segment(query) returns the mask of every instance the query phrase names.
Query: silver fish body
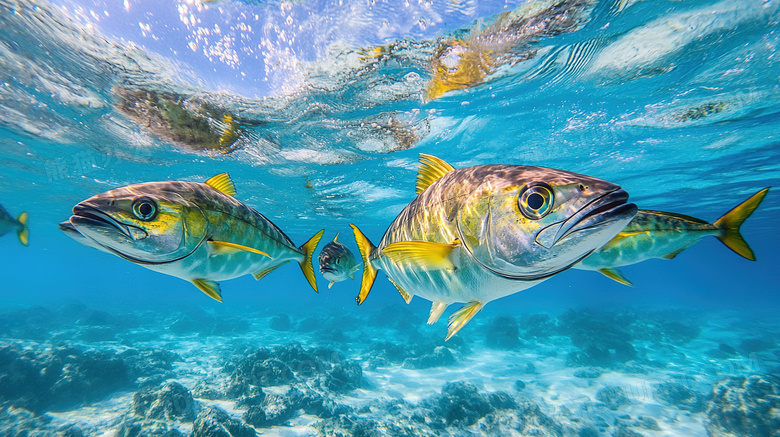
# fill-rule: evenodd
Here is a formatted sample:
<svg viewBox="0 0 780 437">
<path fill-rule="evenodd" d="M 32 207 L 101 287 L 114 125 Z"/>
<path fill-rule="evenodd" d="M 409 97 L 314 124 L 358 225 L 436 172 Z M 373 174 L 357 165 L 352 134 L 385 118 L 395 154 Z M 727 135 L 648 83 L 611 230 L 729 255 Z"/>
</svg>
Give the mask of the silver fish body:
<svg viewBox="0 0 780 437">
<path fill-rule="evenodd" d="M 119 188 L 92 197 L 76 205 L 69 220 L 60 226 L 64 232 L 83 244 L 108 252 L 149 269 L 190 281 L 214 299 L 221 300 L 221 293 L 217 282 L 253 273 L 257 279 L 293 259 L 300 264 L 312 287 L 316 289 L 311 266 L 311 255 L 322 233 L 299 248 L 273 223 L 254 209 L 235 199 L 232 183 L 225 173 L 204 183 L 175 181 L 143 183 Z"/>
<path fill-rule="evenodd" d="M 605 245 L 574 266 L 575 269 L 599 271 L 606 276 L 625 285 L 634 285 L 616 268 L 635 264 L 652 258 L 671 259 L 707 236 L 714 236 L 739 255 L 748 260 L 755 260 L 755 255 L 740 233 L 740 228 L 745 220 L 753 214 L 770 189 L 766 188 L 757 192 L 712 223 L 693 217 L 676 213 L 648 210 L 640 210 L 628 225 Z"/>
<path fill-rule="evenodd" d="M 328 287 L 331 288 L 334 283 L 346 280 L 354 277 L 354 273 L 359 269 L 360 265 L 356 260 L 352 252 L 344 245 L 337 241 L 338 235 L 333 241 L 324 246 L 318 258 L 320 271 L 324 278 L 330 281 Z"/>
<path fill-rule="evenodd" d="M 366 266 L 358 302 L 362 302 L 368 294 L 376 270 L 382 269 L 408 302 L 414 295 L 433 301 L 429 323 L 434 322 L 448 304 L 459 302 L 468 304 L 450 318 L 449 338 L 488 302 L 528 288 L 566 270 L 615 236 L 633 217 L 637 210 L 635 205 L 627 203 L 628 194 L 616 185 L 596 178 L 565 171 L 531 166 L 486 165 L 457 169 L 430 155 L 422 155 L 423 167 L 418 181 L 434 174 L 424 182 L 418 196 L 393 221 L 375 248 L 353 224 L 357 241 Z"/>
</svg>

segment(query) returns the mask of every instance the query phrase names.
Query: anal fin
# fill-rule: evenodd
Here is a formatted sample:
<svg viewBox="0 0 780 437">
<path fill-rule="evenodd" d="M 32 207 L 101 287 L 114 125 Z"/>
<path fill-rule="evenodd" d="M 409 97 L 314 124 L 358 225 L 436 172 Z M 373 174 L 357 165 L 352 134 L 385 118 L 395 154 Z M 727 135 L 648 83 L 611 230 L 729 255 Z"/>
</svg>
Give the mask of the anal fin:
<svg viewBox="0 0 780 437">
<path fill-rule="evenodd" d="M 627 286 L 633 287 L 633 283 L 631 281 L 624 277 L 622 273 L 616 269 L 604 268 L 599 270 L 603 275 L 615 281 Z"/>
<path fill-rule="evenodd" d="M 445 341 L 449 340 L 453 336 L 461 329 L 484 307 L 484 303 L 478 301 L 474 301 L 465 305 L 449 317 L 448 332 Z"/>
<path fill-rule="evenodd" d="M 407 292 L 394 281 L 388 277 L 388 279 L 397 289 L 406 303 L 408 304 L 412 301 L 413 295 Z"/>
<path fill-rule="evenodd" d="M 274 270 L 279 267 L 288 263 L 289 263 L 289 260 L 274 266 L 270 267 L 260 271 L 253 274 L 253 276 L 256 280 L 260 280 L 261 279 Z"/>
<path fill-rule="evenodd" d="M 670 253 L 662 257 L 664 259 L 665 259 L 669 260 L 674 258 L 686 249 L 688 247 L 684 248 L 683 248 Z"/>
<path fill-rule="evenodd" d="M 221 290 L 219 285 L 217 282 L 205 279 L 196 279 L 191 281 L 196 287 L 213 299 L 219 302 L 222 302 Z"/>
<path fill-rule="evenodd" d="M 440 317 L 446 309 L 448 304 L 444 302 L 436 301 L 432 305 L 427 323 L 429 325 L 434 324 Z"/>
</svg>

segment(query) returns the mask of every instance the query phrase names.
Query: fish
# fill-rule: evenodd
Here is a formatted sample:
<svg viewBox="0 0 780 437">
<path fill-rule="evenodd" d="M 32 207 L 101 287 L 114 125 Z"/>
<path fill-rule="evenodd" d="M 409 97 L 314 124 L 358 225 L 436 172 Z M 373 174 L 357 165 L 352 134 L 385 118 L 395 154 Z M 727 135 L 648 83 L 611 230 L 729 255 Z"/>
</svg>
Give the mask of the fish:
<svg viewBox="0 0 780 437">
<path fill-rule="evenodd" d="M 18 239 L 24 246 L 28 246 L 28 229 L 27 225 L 28 215 L 26 212 L 22 212 L 16 219 L 0 204 L 0 237 L 12 231 L 16 231 Z"/>
<path fill-rule="evenodd" d="M 334 283 L 346 280 L 347 278 L 354 279 L 355 272 L 360 269 L 361 264 L 356 262 L 354 255 L 346 246 L 337 241 L 338 233 L 333 241 L 324 246 L 318 258 L 321 274 L 330 282 L 328 288 L 330 289 Z"/>
<path fill-rule="evenodd" d="M 309 285 L 317 292 L 317 285 L 311 258 L 324 231 L 320 231 L 298 248 L 274 223 L 254 209 L 235 198 L 235 185 L 227 173 L 221 173 L 203 182 L 169 181 L 142 183 L 117 188 L 91 197 L 73 206 L 71 218 L 59 225 L 62 231 L 83 245 L 113 254 L 145 268 L 189 281 L 212 299 L 222 302 L 222 292 L 218 282 L 250 274 L 259 280 L 275 269 L 293 260 L 297 261 Z"/>
<path fill-rule="evenodd" d="M 377 247 L 355 225 L 351 224 L 364 266 L 357 304 L 362 304 L 368 295 L 379 271 L 383 270 L 408 304 L 415 295 L 433 302 L 427 324 L 435 323 L 449 305 L 457 302 L 466 304 L 449 317 L 447 340 L 457 333 L 489 302 L 531 287 L 568 269 L 605 244 L 626 226 L 638 211 L 636 205 L 628 202 L 628 193 L 618 185 L 596 178 L 567 171 L 542 167 L 493 164 L 456 169 L 444 160 L 429 154 L 421 154 L 416 186 L 417 196 L 404 208 L 387 229 Z"/>
<path fill-rule="evenodd" d="M 673 259 L 683 251 L 707 236 L 715 236 L 726 246 L 740 256 L 751 261 L 756 261 L 755 254 L 739 232 L 744 221 L 753 214 L 763 200 L 771 187 L 767 187 L 757 192 L 712 223 L 693 217 L 676 213 L 648 210 L 640 210 L 631 222 L 619 233 L 605 245 L 576 265 L 574 269 L 598 271 L 607 277 L 627 286 L 633 286 L 632 282 L 617 268 L 638 263 L 652 258 Z"/>
</svg>

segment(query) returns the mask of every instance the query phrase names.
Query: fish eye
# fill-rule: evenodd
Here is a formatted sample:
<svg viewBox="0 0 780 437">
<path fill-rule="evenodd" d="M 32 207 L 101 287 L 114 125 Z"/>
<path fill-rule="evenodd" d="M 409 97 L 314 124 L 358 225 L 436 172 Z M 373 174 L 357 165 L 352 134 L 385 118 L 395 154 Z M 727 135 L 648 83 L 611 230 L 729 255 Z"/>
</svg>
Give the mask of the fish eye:
<svg viewBox="0 0 780 437">
<path fill-rule="evenodd" d="M 138 219 L 146 221 L 152 220 L 156 216 L 157 212 L 157 206 L 155 202 L 151 199 L 146 197 L 142 197 L 134 201 L 132 208 L 134 214 Z"/>
<path fill-rule="evenodd" d="M 518 206 L 522 214 L 526 217 L 532 220 L 539 220 L 548 214 L 552 209 L 554 202 L 554 196 L 550 186 L 543 183 L 533 183 L 528 185 L 520 195 L 518 199 Z"/>
</svg>

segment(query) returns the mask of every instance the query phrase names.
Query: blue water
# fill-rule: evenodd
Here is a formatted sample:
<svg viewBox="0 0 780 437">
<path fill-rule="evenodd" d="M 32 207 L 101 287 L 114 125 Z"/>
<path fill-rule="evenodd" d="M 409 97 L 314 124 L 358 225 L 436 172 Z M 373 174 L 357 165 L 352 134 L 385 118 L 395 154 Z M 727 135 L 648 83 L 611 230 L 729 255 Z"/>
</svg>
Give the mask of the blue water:
<svg viewBox="0 0 780 437">
<path fill-rule="evenodd" d="M 777 231 L 780 198 L 773 189 L 741 230 L 758 261 L 743 260 L 710 236 L 671 260 L 654 259 L 621 269 L 636 286 L 629 289 L 594 272 L 569 270 L 531 289 L 492 302 L 456 336 L 455 362 L 413 371 L 396 362 L 370 369 L 370 345 L 379 340 L 402 344 L 443 341 L 447 323 L 425 326 L 430 303 L 417 297 L 407 306 L 381 271 L 369 299 L 360 307 L 354 304 L 360 277 L 333 285 L 318 276 L 320 292 L 315 295 L 295 265 L 284 266 L 258 282 L 249 276 L 222 282 L 224 302 L 217 304 L 185 281 L 153 272 L 77 243 L 57 229 L 76 203 L 95 194 L 136 182 L 172 180 L 204 181 L 215 173 L 228 172 L 237 186 L 237 198 L 262 212 L 299 245 L 320 229 L 326 230 L 321 246 L 335 236 L 357 254 L 348 224 L 356 223 L 375 244 L 398 213 L 413 199 L 418 153 L 434 154 L 459 167 L 482 164 L 539 165 L 595 176 L 621 185 L 640 208 L 675 212 L 713 221 L 761 188 L 780 186 L 778 4 L 753 0 L 670 2 L 560 2 L 552 14 L 549 3 L 452 1 L 406 2 L 318 1 L 62 1 L 0 3 L 0 203 L 13 215 L 28 211 L 30 246 L 21 246 L 12 233 L 2 236 L 0 346 L 40 351 L 62 343 L 84 350 L 169 349 L 185 357 L 159 383 L 177 381 L 196 393 L 194 415 L 217 403 L 241 421 L 248 408 L 227 395 L 217 401 L 197 396 L 198 378 L 220 378 L 226 356 L 239 352 L 240 341 L 254 349 L 300 342 L 307 347 L 328 346 L 363 366 L 363 387 L 344 393 L 321 393 L 355 409 L 335 418 L 294 414 L 277 424 L 254 427 L 268 435 L 325 435 L 337 421 L 346 434 L 358 434 L 338 417 L 381 423 L 397 413 L 383 402 L 399 398 L 412 413 L 440 395 L 446 382 L 474 383 L 481 393 L 508 392 L 519 402 L 533 402 L 561 425 L 560 435 L 612 435 L 630 429 L 648 435 L 773 435 L 772 426 L 714 431 L 715 403 L 692 411 L 651 396 L 630 395 L 628 407 L 606 408 L 594 396 L 599 389 L 690 376 L 704 399 L 723 378 L 776 374 L 780 365 Z M 565 393 L 577 365 L 563 359 L 576 348 L 563 332 L 548 339 L 533 337 L 521 322 L 536 313 L 550 316 L 562 331 L 565 311 L 595 310 L 613 324 L 615 314 L 636 313 L 652 334 L 630 340 L 661 368 L 637 360 L 602 365 L 603 377 L 592 380 L 571 400 Z M 125 415 L 139 380 L 35 413 L 57 412 L 53 424 L 24 425 L 46 435 L 72 423 L 85 435 L 110 435 L 129 421 Z M 487 76 L 433 98 L 427 94 L 442 50 L 455 41 L 480 41 L 490 60 Z M 472 423 L 454 420 L 439 428 L 411 420 L 406 432 L 371 427 L 376 435 L 426 434 L 456 435 L 531 433 L 514 422 L 519 411 L 498 409 Z M 158 93 L 208 122 L 208 141 L 181 140 L 171 129 L 155 128 L 146 100 L 133 92 Z M 241 319 L 252 327 L 226 334 L 172 333 L 167 329 L 184 313 L 201 310 L 218 319 Z M 120 323 L 104 341 L 83 337 L 83 307 L 117 318 L 134 317 L 133 332 L 146 331 L 156 340 L 124 336 Z M 496 353 L 485 338 L 501 315 L 519 321 L 523 345 Z M 665 344 L 658 324 L 648 321 L 665 310 L 668 320 L 696 326 L 701 333 L 690 343 Z M 19 405 L 7 390 L 0 396 L 0 427 L 20 433 Z M 43 306 L 53 321 L 41 335 L 24 334 L 25 313 Z M 345 335 L 327 337 L 295 327 L 310 316 Z M 521 18 L 540 13 L 565 27 L 533 30 Z M 581 411 L 584 398 L 602 408 L 577 423 L 559 409 Z M 223 115 L 237 119 L 237 135 L 222 149 L 213 145 L 230 127 Z M 165 426 L 189 433 L 198 428 L 190 419 L 168 418 Z M 269 329 L 269 320 L 283 313 L 293 321 L 291 330 Z M 705 354 L 723 342 L 738 350 L 725 358 Z M 656 418 L 659 430 L 636 424 L 642 415 Z M 502 414 L 515 419 L 507 429 L 489 420 Z M 709 365 L 730 370 L 704 375 L 691 370 Z M 765 348 L 739 347 L 745 338 L 765 341 Z M 536 362 L 536 375 L 518 371 L 529 362 Z M 19 367 L 0 367 L 12 380 Z M 516 391 L 514 380 L 522 379 L 529 388 Z M 376 406 L 369 412 L 356 413 L 365 403 Z"/>
</svg>

